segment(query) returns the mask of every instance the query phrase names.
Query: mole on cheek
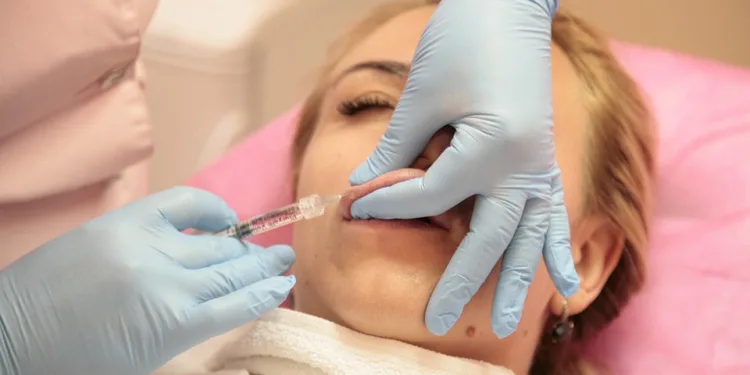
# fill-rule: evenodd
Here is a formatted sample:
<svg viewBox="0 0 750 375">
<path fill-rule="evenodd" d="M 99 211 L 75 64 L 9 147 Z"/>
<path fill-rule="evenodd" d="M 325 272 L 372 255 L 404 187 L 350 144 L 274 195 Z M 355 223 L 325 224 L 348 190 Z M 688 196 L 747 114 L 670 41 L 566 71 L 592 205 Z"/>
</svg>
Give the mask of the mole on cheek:
<svg viewBox="0 0 750 375">
<path fill-rule="evenodd" d="M 466 330 L 466 336 L 470 338 L 474 337 L 476 332 L 476 328 L 473 326 L 469 326 Z"/>
</svg>

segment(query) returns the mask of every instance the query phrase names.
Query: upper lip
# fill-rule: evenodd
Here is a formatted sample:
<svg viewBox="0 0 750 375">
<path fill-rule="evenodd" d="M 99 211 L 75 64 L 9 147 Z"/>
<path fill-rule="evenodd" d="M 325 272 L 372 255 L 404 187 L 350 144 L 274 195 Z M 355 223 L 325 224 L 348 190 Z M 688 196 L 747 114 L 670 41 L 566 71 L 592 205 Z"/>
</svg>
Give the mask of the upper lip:
<svg viewBox="0 0 750 375">
<path fill-rule="evenodd" d="M 460 222 L 461 216 L 458 211 L 456 206 L 443 213 L 435 216 L 425 218 L 433 225 L 448 231 L 450 231 L 457 222 Z"/>
</svg>

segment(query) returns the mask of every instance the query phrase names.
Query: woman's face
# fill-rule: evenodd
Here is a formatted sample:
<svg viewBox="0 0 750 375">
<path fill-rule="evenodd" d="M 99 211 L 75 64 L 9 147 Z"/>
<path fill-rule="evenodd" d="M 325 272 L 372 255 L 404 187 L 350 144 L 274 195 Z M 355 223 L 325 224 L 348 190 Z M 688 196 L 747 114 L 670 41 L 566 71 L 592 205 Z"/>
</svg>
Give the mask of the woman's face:
<svg viewBox="0 0 750 375">
<path fill-rule="evenodd" d="M 468 227 L 472 206 L 470 200 L 450 211 L 455 224 L 448 230 L 433 226 L 394 222 L 345 220 L 337 210 L 331 210 L 321 218 L 296 225 L 293 243 L 298 255 L 294 270 L 298 280 L 294 301 L 298 310 L 325 318 L 364 333 L 408 342 L 450 355 L 482 359 L 506 365 L 516 357 L 529 357 L 528 352 L 532 353 L 549 313 L 549 305 L 556 293 L 543 265 L 539 268 L 529 291 L 522 320 L 516 333 L 502 341 L 493 335 L 490 325 L 491 304 L 498 275 L 497 268 L 468 305 L 454 328 L 444 337 L 431 336 L 424 324 L 424 314 L 429 297 Z M 420 36 L 435 7 L 427 6 L 396 16 L 367 37 L 345 56 L 334 70 L 323 101 L 318 124 L 301 164 L 297 195 L 344 193 L 350 188 L 348 177 L 357 166 L 367 158 L 384 132 L 404 86 L 410 62 Z M 559 49 L 552 47 L 552 66 L 556 157 L 562 171 L 566 203 L 573 222 L 580 203 L 580 186 L 585 117 L 579 82 L 571 65 Z M 412 167 L 426 169 L 450 142 L 452 132 L 443 130 L 433 139 Z"/>
</svg>

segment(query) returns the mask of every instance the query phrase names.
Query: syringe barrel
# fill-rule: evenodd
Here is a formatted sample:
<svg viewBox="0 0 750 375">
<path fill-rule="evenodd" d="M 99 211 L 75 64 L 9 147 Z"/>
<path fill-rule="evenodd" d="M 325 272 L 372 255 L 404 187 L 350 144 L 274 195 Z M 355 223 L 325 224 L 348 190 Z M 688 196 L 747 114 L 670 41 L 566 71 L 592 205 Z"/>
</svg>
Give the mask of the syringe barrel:
<svg viewBox="0 0 750 375">
<path fill-rule="evenodd" d="M 339 201 L 341 197 L 338 195 L 324 197 L 316 194 L 301 198 L 298 202 L 257 216 L 232 226 L 214 234 L 222 236 L 228 236 L 238 238 L 243 238 L 256 235 L 265 232 L 306 219 L 310 219 L 324 215 L 326 205 L 334 203 Z"/>
</svg>

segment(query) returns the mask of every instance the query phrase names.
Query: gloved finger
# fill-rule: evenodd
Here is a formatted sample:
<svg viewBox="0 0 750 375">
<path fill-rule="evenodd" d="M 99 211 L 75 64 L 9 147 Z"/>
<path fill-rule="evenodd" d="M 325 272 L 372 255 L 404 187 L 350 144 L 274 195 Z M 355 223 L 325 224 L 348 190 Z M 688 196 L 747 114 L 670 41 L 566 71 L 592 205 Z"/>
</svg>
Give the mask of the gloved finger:
<svg viewBox="0 0 750 375">
<path fill-rule="evenodd" d="M 188 320 L 185 324 L 186 336 L 190 337 L 190 341 L 196 344 L 229 331 L 242 325 L 255 320 L 266 313 L 276 308 L 284 302 L 295 284 L 295 276 L 277 276 L 254 283 L 227 295 L 199 304 L 188 312 Z"/>
<path fill-rule="evenodd" d="M 551 210 L 549 222 L 549 226 L 543 248 L 543 256 L 547 270 L 556 288 L 564 298 L 569 298 L 577 292 L 579 285 L 579 281 L 571 251 L 570 242 L 570 227 L 568 215 L 564 204 L 562 183 L 559 174 L 552 182 L 552 191 Z"/>
<path fill-rule="evenodd" d="M 466 305 L 484 282 L 497 264 L 511 239 L 521 216 L 526 199 L 525 192 L 518 190 L 510 190 L 502 193 L 498 198 L 478 197 L 476 201 L 469 232 L 462 241 L 432 295 L 427 307 L 426 316 L 426 325 L 430 332 L 437 335 L 444 335 L 457 321 Z"/>
<path fill-rule="evenodd" d="M 179 264 L 188 269 L 196 269 L 203 268 L 218 264 L 258 251 L 264 251 L 265 249 L 256 245 L 245 242 L 236 238 L 215 236 L 211 235 L 196 235 L 180 234 L 180 239 L 174 242 L 178 245 L 160 248 L 161 252 Z"/>
<path fill-rule="evenodd" d="M 429 118 L 435 115 L 423 103 L 423 90 L 418 89 L 414 79 L 410 77 L 400 100 L 395 109 L 388 127 L 378 143 L 375 149 L 365 161 L 357 167 L 348 179 L 352 185 L 359 185 L 367 182 L 385 173 L 398 169 L 408 167 L 420 154 L 437 130 L 448 124 L 437 118 Z"/>
<path fill-rule="evenodd" d="M 206 191 L 189 187 L 175 187 L 157 194 L 153 198 L 159 211 L 164 218 L 179 231 L 191 228 L 203 231 L 212 232 L 221 230 L 237 222 L 237 217 L 234 211 L 219 197 Z"/>
<path fill-rule="evenodd" d="M 474 164 L 473 155 L 469 154 L 462 145 L 466 145 L 462 138 L 468 138 L 465 133 L 457 132 L 451 142 L 451 146 L 444 151 L 422 177 L 415 178 L 376 190 L 365 196 L 354 201 L 351 206 L 351 217 L 358 219 L 376 218 L 383 219 L 406 219 L 432 216 L 441 214 L 470 196 L 476 194 L 475 187 L 469 182 L 472 169 L 466 166 Z"/>
<path fill-rule="evenodd" d="M 199 288 L 200 292 L 197 297 L 203 301 L 221 297 L 229 294 L 262 280 L 283 274 L 288 270 L 295 260 L 295 253 L 291 247 L 284 245 L 277 245 L 219 264 L 197 271 L 201 273 L 198 282 L 202 284 Z"/>
<path fill-rule="evenodd" d="M 515 330 L 520 320 L 529 285 L 532 281 L 541 260 L 543 243 L 549 220 L 549 202 L 541 198 L 532 198 L 527 203 L 515 234 L 505 253 L 502 264 L 497 287 L 494 294 L 492 313 L 492 325 L 494 333 L 500 338 L 508 337 Z"/>
</svg>

